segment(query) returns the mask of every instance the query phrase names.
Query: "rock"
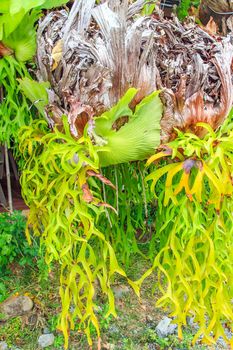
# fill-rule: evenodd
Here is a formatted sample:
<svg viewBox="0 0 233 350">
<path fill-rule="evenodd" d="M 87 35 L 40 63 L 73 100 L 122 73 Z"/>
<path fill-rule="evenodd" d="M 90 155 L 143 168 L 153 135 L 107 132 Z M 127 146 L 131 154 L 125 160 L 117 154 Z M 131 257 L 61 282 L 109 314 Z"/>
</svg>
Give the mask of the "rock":
<svg viewBox="0 0 233 350">
<path fill-rule="evenodd" d="M 195 322 L 194 321 L 195 317 L 186 316 L 188 317 L 186 318 L 187 326 L 189 326 L 193 331 L 197 332 L 199 328 L 198 324 Z"/>
<path fill-rule="evenodd" d="M 3 318 L 7 319 L 9 318 L 23 315 L 29 312 L 33 307 L 33 301 L 27 296 L 12 296 L 7 299 L 2 303 L 0 305 L 0 311 L 5 317 Z"/>
<path fill-rule="evenodd" d="M 70 313 L 74 313 L 75 309 L 75 306 L 73 305 L 71 305 L 69 309 Z"/>
<path fill-rule="evenodd" d="M 154 343 L 150 343 L 149 345 L 148 343 L 148 350 L 156 350 L 156 345 Z"/>
<path fill-rule="evenodd" d="M 177 328 L 177 325 L 172 323 L 172 319 L 167 317 L 164 317 L 159 323 L 156 327 L 156 331 L 158 335 L 158 336 L 163 338 L 175 333 Z"/>
<path fill-rule="evenodd" d="M 130 288 L 127 286 L 123 285 L 119 285 L 117 286 L 113 286 L 113 291 L 116 298 L 121 298 L 130 292 Z"/>
<path fill-rule="evenodd" d="M 195 326 L 194 325 L 194 317 L 187 316 L 186 319 L 187 325 L 191 327 Z"/>
<path fill-rule="evenodd" d="M 8 346 L 6 342 L 2 341 L 0 341 L 0 350 L 8 350 Z"/>
<path fill-rule="evenodd" d="M 229 346 L 228 346 L 223 338 L 224 337 L 219 337 L 216 343 L 216 345 L 215 350 L 229 349 Z M 225 334 L 228 339 L 232 339 L 233 337 L 233 335 L 231 331 L 226 328 L 225 329 Z"/>
<path fill-rule="evenodd" d="M 43 332 L 43 334 L 50 334 L 51 333 L 49 328 L 48 327 L 44 327 Z"/>
<path fill-rule="evenodd" d="M 44 334 L 39 337 L 38 342 L 38 343 L 41 348 L 45 348 L 49 346 L 53 345 L 55 338 L 53 334 L 51 333 L 49 334 Z"/>
<path fill-rule="evenodd" d="M 226 343 L 222 337 L 219 337 L 216 343 L 216 345 L 215 349 L 217 350 L 224 349 L 228 349 L 228 347 Z"/>
<path fill-rule="evenodd" d="M 111 324 L 108 329 L 109 333 L 112 334 L 119 334 L 121 332 L 120 329 L 116 326 L 117 325 Z"/>
<path fill-rule="evenodd" d="M 225 328 L 225 332 L 226 336 L 228 339 L 232 339 L 233 338 L 233 334 L 232 331 L 228 330 L 230 329 Z"/>
</svg>

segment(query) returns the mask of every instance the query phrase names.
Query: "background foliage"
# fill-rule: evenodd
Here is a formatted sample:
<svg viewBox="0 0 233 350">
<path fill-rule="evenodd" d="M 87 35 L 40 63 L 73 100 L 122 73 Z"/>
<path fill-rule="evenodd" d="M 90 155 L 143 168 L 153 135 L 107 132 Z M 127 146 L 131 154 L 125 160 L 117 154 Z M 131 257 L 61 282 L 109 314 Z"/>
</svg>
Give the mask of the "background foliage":
<svg viewBox="0 0 233 350">
<path fill-rule="evenodd" d="M 12 273 L 18 264 L 28 270 L 35 268 L 38 274 L 38 279 L 42 282 L 47 280 L 48 272 L 48 268 L 44 261 L 44 250 L 40 246 L 39 241 L 33 238 L 33 244 L 30 246 L 25 236 L 26 222 L 26 218 L 21 211 L 14 211 L 12 214 L 8 213 L 1 213 L 0 216 L 0 302 L 4 300 L 8 294 L 7 286 L 9 278 L 12 281 Z"/>
<path fill-rule="evenodd" d="M 200 4 L 200 0 L 181 0 L 180 5 L 179 5 L 177 10 L 177 14 L 180 20 L 184 20 L 189 14 L 189 11 L 191 7 L 198 8 L 198 7 Z"/>
<path fill-rule="evenodd" d="M 21 127 L 25 125 L 29 125 L 33 119 L 33 111 L 25 96 L 21 93 L 17 79 L 22 77 L 29 76 L 29 74 L 24 64 L 18 61 L 13 57 L 9 56 L 0 59 L 0 65 L 1 97 L 2 97 L 0 105 L 0 126 L 1 130 L 0 139 L 0 144 L 4 144 L 6 142 L 9 148 L 11 146 L 13 141 L 17 146 L 18 140 L 18 132 Z"/>
</svg>

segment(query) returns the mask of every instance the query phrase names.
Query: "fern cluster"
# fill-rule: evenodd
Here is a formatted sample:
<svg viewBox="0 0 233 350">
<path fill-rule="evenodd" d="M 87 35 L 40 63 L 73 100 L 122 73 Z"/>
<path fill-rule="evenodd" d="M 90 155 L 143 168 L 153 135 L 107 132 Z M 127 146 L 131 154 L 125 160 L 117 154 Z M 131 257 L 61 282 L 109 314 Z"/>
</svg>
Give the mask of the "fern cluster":
<svg viewBox="0 0 233 350">
<path fill-rule="evenodd" d="M 221 336 L 233 347 L 233 340 L 226 337 L 223 325 L 225 322 L 232 331 L 233 312 L 232 308 L 233 288 L 233 281 L 232 277 L 233 261 L 232 251 L 233 243 L 233 222 L 231 210 L 233 204 L 232 200 L 233 188 L 232 180 L 233 168 L 233 137 L 232 124 L 228 120 L 219 131 L 215 132 L 207 125 L 199 123 L 199 127 L 207 128 L 207 135 L 202 139 L 190 133 L 184 134 L 178 131 L 178 137 L 148 161 L 148 165 L 162 158 L 170 159 L 168 164 L 160 166 L 147 177 L 148 182 L 152 180 L 151 188 L 157 193 L 159 206 L 156 229 L 156 234 L 161 240 L 161 249 L 154 261 L 153 268 L 158 271 L 159 286 L 162 296 L 156 304 L 160 307 L 167 308 L 178 323 L 178 332 L 180 339 L 182 336 L 182 326 L 186 324 L 187 316 L 192 316 L 199 325 L 199 329 L 194 338 L 193 343 L 203 336 L 203 342 L 214 343 Z M 157 181 L 164 176 L 164 190 L 158 194 L 156 188 Z"/>
</svg>

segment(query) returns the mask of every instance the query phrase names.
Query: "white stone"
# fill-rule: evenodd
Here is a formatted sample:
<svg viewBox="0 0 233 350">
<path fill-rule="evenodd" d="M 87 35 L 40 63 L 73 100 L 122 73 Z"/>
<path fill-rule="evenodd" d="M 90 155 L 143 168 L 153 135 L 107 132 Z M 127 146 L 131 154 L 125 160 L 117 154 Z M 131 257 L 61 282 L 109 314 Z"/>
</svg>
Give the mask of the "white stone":
<svg viewBox="0 0 233 350">
<path fill-rule="evenodd" d="M 43 334 L 51 334 L 51 332 L 49 328 L 45 327 L 43 330 Z"/>
<path fill-rule="evenodd" d="M 53 334 L 52 333 L 50 334 L 44 334 L 39 337 L 38 342 L 38 343 L 41 348 L 45 348 L 49 346 L 53 345 L 55 338 Z"/>
<path fill-rule="evenodd" d="M 167 317 L 164 317 L 158 324 L 156 327 L 156 331 L 158 335 L 158 336 L 163 338 L 175 333 L 177 328 L 177 325 L 172 323 L 172 319 Z"/>
<path fill-rule="evenodd" d="M 8 350 L 8 346 L 6 342 L 2 341 L 0 341 L 0 350 Z"/>
</svg>

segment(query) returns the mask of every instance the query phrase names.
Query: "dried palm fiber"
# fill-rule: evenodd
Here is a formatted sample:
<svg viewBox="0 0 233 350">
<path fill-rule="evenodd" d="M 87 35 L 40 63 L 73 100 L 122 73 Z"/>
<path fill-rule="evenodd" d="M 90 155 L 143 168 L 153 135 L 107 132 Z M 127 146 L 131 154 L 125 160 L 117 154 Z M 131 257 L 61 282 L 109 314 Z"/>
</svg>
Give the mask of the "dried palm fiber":
<svg viewBox="0 0 233 350">
<path fill-rule="evenodd" d="M 222 123 L 231 108 L 233 99 L 232 73 L 231 68 L 233 51 L 232 36 L 222 37 L 213 36 L 191 21 L 181 24 L 177 18 L 169 19 L 164 19 L 161 14 L 145 17 L 139 16 L 144 0 L 139 0 L 130 5 L 127 0 L 121 1 L 117 0 L 105 1 L 100 5 L 96 5 L 94 0 L 75 0 L 70 13 L 63 10 L 49 13 L 39 24 L 37 61 L 39 69 L 38 74 L 39 80 L 49 81 L 51 85 L 48 110 L 50 116 L 58 124 L 62 113 L 67 114 L 73 136 L 78 137 L 82 131 L 84 124 L 108 109 L 116 103 L 131 86 L 140 89 L 133 104 L 134 106 L 145 96 L 157 89 L 163 89 L 162 97 L 165 107 L 164 115 L 161 123 L 162 129 L 161 142 L 174 138 L 175 134 L 174 127 L 186 131 L 191 131 L 201 136 L 203 129 L 195 125 L 198 121 L 207 122 L 215 129 Z"/>
</svg>

